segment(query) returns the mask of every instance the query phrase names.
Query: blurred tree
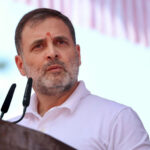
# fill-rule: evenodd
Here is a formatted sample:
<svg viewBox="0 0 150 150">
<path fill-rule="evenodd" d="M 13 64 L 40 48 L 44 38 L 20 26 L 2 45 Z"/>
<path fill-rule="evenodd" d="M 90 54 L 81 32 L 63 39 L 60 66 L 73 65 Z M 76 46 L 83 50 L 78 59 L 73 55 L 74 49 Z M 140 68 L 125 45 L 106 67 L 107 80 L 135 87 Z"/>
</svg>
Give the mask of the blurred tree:
<svg viewBox="0 0 150 150">
<path fill-rule="evenodd" d="M 7 62 L 3 60 L 0 60 L 0 71 L 6 69 L 7 66 Z"/>
</svg>

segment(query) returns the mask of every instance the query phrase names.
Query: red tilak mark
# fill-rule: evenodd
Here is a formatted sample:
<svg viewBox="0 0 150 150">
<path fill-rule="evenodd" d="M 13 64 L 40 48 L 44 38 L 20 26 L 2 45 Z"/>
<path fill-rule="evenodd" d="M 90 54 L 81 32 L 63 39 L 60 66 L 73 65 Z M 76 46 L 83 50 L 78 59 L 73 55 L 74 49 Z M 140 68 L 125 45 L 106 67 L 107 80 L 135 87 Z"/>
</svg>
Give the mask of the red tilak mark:
<svg viewBox="0 0 150 150">
<path fill-rule="evenodd" d="M 50 32 L 47 32 L 46 34 L 47 36 L 51 36 Z"/>
<path fill-rule="evenodd" d="M 46 35 L 48 39 L 49 37 L 52 41 L 52 37 L 50 33 L 51 32 L 47 32 Z"/>
</svg>

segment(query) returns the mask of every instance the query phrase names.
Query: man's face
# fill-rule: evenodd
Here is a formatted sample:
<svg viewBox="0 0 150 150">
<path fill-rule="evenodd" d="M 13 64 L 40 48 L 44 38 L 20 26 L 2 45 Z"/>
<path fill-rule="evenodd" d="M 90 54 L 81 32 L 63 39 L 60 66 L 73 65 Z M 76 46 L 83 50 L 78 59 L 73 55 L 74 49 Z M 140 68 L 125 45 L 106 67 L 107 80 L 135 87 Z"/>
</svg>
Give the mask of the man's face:
<svg viewBox="0 0 150 150">
<path fill-rule="evenodd" d="M 33 86 L 34 90 L 47 95 L 56 94 L 59 92 L 63 92 L 67 90 L 73 86 L 77 81 L 78 72 L 80 63 L 80 48 L 78 45 L 74 45 L 70 32 L 67 26 L 60 19 L 54 18 L 48 18 L 43 21 L 38 22 L 34 24 L 30 22 L 26 25 L 22 33 L 22 52 L 21 56 L 16 56 L 15 60 L 18 68 L 22 75 L 26 75 L 33 78 Z"/>
</svg>

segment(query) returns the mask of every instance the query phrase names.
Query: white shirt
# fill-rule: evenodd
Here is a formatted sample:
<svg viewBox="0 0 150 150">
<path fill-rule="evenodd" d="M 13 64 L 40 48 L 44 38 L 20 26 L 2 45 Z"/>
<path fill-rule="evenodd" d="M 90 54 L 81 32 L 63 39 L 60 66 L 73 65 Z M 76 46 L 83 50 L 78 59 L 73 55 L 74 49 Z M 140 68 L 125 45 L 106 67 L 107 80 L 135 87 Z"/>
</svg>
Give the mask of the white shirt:
<svg viewBox="0 0 150 150">
<path fill-rule="evenodd" d="M 126 106 L 105 99 L 91 94 L 86 88 L 83 82 L 81 81 L 76 89 L 70 97 L 62 105 L 58 106 L 52 108 L 41 117 L 37 112 L 37 104 L 36 95 L 34 94 L 31 99 L 30 105 L 24 118 L 19 124 L 36 130 L 41 131 L 58 139 L 64 142 L 77 149 L 82 150 L 150 150 L 150 143 L 148 135 L 145 130 L 139 118 L 135 112 L 130 108 Z"/>
</svg>

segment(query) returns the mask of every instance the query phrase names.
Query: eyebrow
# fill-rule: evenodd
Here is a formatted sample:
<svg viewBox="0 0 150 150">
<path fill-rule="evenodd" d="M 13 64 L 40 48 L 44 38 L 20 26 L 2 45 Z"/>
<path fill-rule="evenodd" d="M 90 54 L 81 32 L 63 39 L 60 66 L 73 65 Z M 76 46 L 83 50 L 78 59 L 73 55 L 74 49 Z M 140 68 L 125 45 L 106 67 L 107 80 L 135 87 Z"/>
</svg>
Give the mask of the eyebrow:
<svg viewBox="0 0 150 150">
<path fill-rule="evenodd" d="M 32 42 L 30 47 L 32 47 L 37 44 L 44 42 L 46 39 L 37 39 L 39 40 L 35 40 L 33 43 Z"/>
<path fill-rule="evenodd" d="M 33 44 L 32 42 L 30 47 L 33 47 L 35 45 L 46 41 L 46 38 L 42 38 L 44 39 L 38 39 L 34 41 L 33 40 Z M 68 42 L 69 42 L 69 39 L 67 37 L 63 36 L 57 36 L 51 39 L 56 40 L 64 40 Z"/>
<path fill-rule="evenodd" d="M 67 37 L 63 36 L 57 36 L 52 39 L 57 40 L 64 40 L 68 42 L 69 42 L 69 39 Z"/>
</svg>

